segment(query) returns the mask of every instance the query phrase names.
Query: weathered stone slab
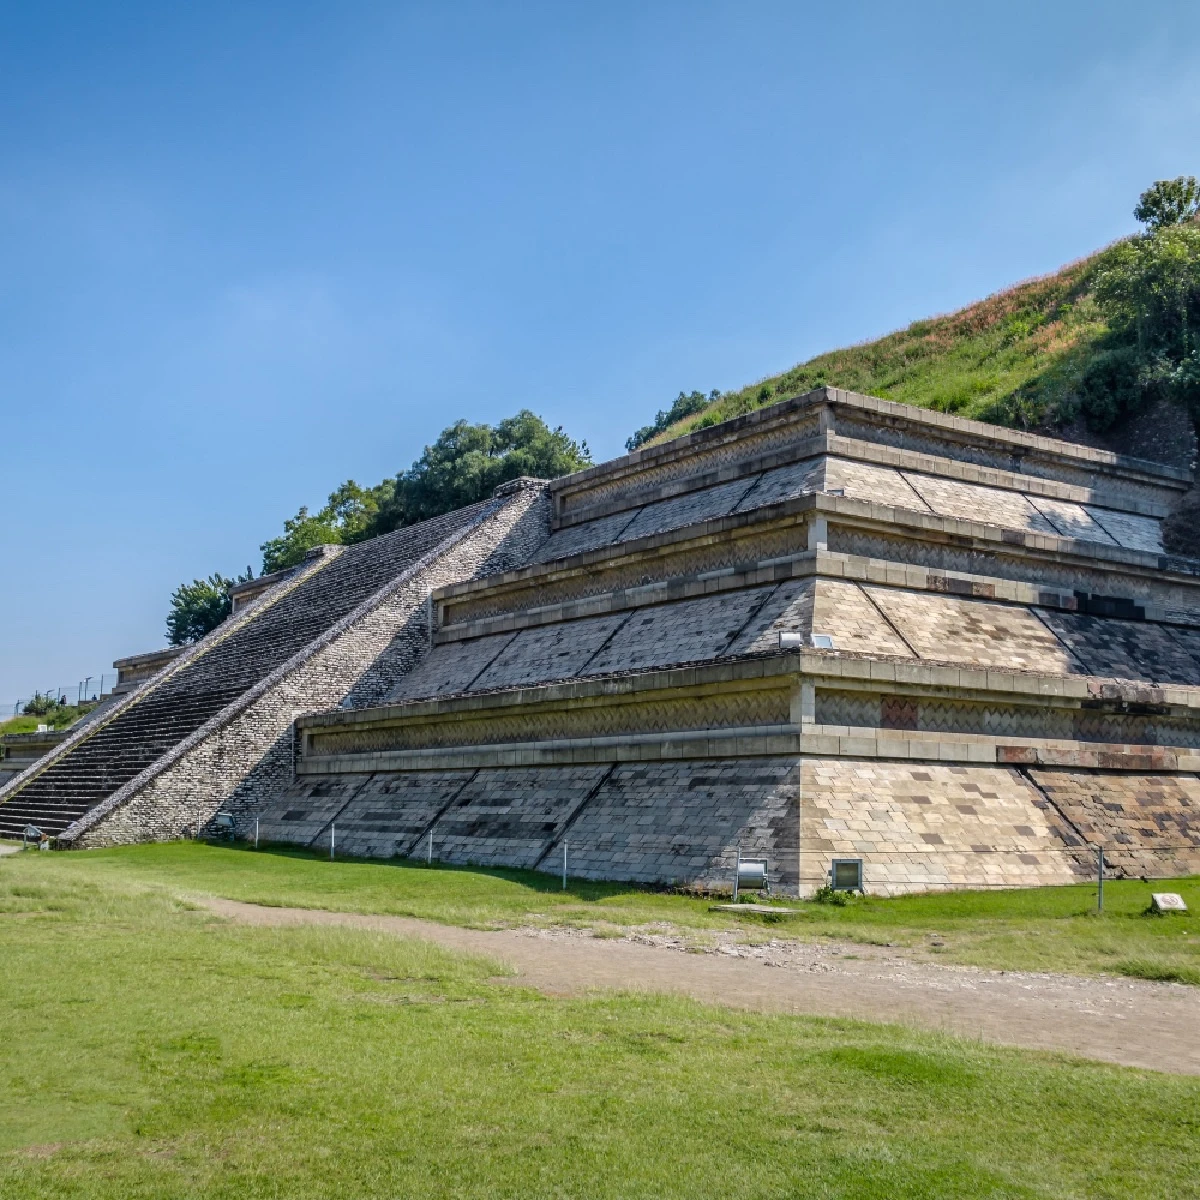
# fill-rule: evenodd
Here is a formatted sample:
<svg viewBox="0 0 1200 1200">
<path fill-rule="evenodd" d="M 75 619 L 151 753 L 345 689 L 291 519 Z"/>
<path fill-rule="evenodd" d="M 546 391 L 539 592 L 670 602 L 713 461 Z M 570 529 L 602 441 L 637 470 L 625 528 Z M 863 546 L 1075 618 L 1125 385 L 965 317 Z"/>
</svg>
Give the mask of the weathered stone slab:
<svg viewBox="0 0 1200 1200">
<path fill-rule="evenodd" d="M 802 892 L 822 886 L 834 857 L 862 857 L 867 892 L 888 895 L 938 888 L 1042 885 L 1074 882 L 1081 869 L 1064 837 L 1067 826 L 1044 804 L 1037 790 L 1015 770 L 992 767 L 814 758 L 804 760 L 800 865 Z"/>
<path fill-rule="evenodd" d="M 744 858 L 766 859 L 769 877 L 785 891 L 795 891 L 799 803 L 799 772 L 794 758 L 750 759 L 619 765 L 569 830 L 569 875 L 730 888 L 739 845 Z"/>
<path fill-rule="evenodd" d="M 467 691 L 517 635 L 513 633 L 504 633 L 476 639 L 439 645 L 409 674 L 403 677 L 389 695 L 388 702 Z"/>
<path fill-rule="evenodd" d="M 1167 877 L 1200 872 L 1200 779 L 1189 773 L 1084 772 L 1065 769 L 1031 768 L 1029 776 L 1092 854 L 1095 847 L 1104 846 L 1107 867 L 1128 876 Z"/>
<path fill-rule="evenodd" d="M 1085 673 L 1055 636 L 1028 608 L 868 585 L 864 590 L 920 658 L 1055 673 Z"/>
<path fill-rule="evenodd" d="M 559 836 L 563 828 L 610 769 L 603 764 L 594 764 L 582 767 L 502 768 L 478 771 L 433 827 L 433 855 L 438 861 L 533 868 Z"/>
<path fill-rule="evenodd" d="M 1078 660 L 1080 673 L 1119 678 L 1145 680 L 1156 683 L 1200 685 L 1200 631 L 1160 625 L 1046 610 L 1039 613 L 1043 621 Z"/>
<path fill-rule="evenodd" d="M 477 689 L 522 685 L 569 678 L 583 671 L 601 648 L 635 613 L 619 612 L 614 614 L 525 629 L 501 651 L 474 684 Z"/>
<path fill-rule="evenodd" d="M 441 812 L 457 798 L 476 773 L 470 769 L 375 775 L 353 794 L 337 817 L 337 845 L 345 855 L 368 857 L 391 857 L 409 854 L 420 856 L 425 852 L 421 837 Z"/>
</svg>

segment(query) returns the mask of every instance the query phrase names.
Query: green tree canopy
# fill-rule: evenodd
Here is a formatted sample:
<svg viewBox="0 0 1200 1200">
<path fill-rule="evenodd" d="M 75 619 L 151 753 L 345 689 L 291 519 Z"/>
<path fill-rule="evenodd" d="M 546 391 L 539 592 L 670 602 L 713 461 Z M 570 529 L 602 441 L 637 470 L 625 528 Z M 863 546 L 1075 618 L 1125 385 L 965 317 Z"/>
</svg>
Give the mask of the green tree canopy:
<svg viewBox="0 0 1200 1200">
<path fill-rule="evenodd" d="M 1138 204 L 1134 211 L 1135 218 L 1147 226 L 1150 232 L 1180 224 L 1196 216 L 1200 208 L 1200 186 L 1194 176 L 1179 176 L 1174 179 L 1157 181 L 1140 196 Z"/>
<path fill-rule="evenodd" d="M 626 442 L 626 449 L 632 451 L 666 430 L 677 421 L 701 411 L 710 404 L 720 399 L 721 393 L 714 388 L 707 396 L 694 389 L 689 395 L 681 391 L 669 409 L 658 411 L 654 422 L 637 430 Z"/>
<path fill-rule="evenodd" d="M 167 620 L 167 633 L 169 644 L 177 646 L 197 641 L 219 625 L 233 611 L 229 591 L 237 583 L 246 582 L 254 578 L 253 570 L 247 566 L 246 574 L 230 580 L 216 572 L 207 579 L 196 579 L 190 584 L 181 584 L 172 595 L 170 611 Z"/>
<path fill-rule="evenodd" d="M 364 488 L 350 479 L 329 495 L 326 505 L 315 514 L 310 514 L 307 506 L 301 508 L 293 518 L 285 520 L 283 534 L 262 544 L 264 574 L 300 564 L 310 548 L 325 544 L 349 544 L 374 535 L 374 527 L 381 505 L 391 498 L 395 484 L 389 480 L 373 488 Z"/>
<path fill-rule="evenodd" d="M 1167 225 L 1114 247 L 1107 265 L 1097 279 L 1095 299 L 1107 322 L 1114 347 L 1106 354 L 1110 369 L 1119 368 L 1126 392 L 1133 398 L 1163 395 L 1187 405 L 1195 415 L 1200 415 L 1200 226 L 1189 224 Z"/>
<path fill-rule="evenodd" d="M 325 506 L 313 514 L 305 507 L 285 522 L 283 534 L 262 544 L 264 574 L 299 564 L 309 549 L 322 544 L 350 544 L 463 507 L 490 496 L 497 485 L 523 475 L 541 478 L 556 478 L 591 464 L 587 443 L 576 443 L 560 427 L 553 429 L 528 409 L 493 426 L 460 420 L 445 429 L 408 470 L 367 489 L 350 480 L 331 493 Z"/>
<path fill-rule="evenodd" d="M 553 479 L 591 465 L 591 457 L 586 442 L 577 443 L 559 427 L 550 429 L 543 419 L 526 409 L 492 427 L 460 420 L 442 431 L 434 445 L 428 446 L 410 468 L 396 477 L 391 497 L 382 503 L 374 531 L 384 532 L 446 513 L 489 497 L 498 485 L 521 476 Z"/>
</svg>

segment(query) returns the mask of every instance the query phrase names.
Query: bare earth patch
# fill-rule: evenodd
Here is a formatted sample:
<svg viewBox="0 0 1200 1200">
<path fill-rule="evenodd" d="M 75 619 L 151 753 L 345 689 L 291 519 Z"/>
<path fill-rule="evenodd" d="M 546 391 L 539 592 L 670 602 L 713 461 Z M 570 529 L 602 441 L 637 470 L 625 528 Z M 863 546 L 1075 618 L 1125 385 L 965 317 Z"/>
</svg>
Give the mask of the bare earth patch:
<svg viewBox="0 0 1200 1200">
<path fill-rule="evenodd" d="M 1067 1052 L 1116 1064 L 1200 1075 L 1200 990 L 1181 985 L 1121 979 L 1001 971 L 913 962 L 896 949 L 849 943 L 806 943 L 778 939 L 752 946 L 727 933 L 703 949 L 675 935 L 637 932 L 602 937 L 563 928 L 479 931 L 401 917 L 260 906 L 225 899 L 204 898 L 206 909 L 228 919 L 259 925 L 331 925 L 387 932 L 427 940 L 453 950 L 485 955 L 510 965 L 517 974 L 502 981 L 565 997 L 595 991 L 655 991 L 686 995 L 700 1001 L 766 1012 L 789 1012 L 905 1023 L 1006 1045 Z"/>
</svg>

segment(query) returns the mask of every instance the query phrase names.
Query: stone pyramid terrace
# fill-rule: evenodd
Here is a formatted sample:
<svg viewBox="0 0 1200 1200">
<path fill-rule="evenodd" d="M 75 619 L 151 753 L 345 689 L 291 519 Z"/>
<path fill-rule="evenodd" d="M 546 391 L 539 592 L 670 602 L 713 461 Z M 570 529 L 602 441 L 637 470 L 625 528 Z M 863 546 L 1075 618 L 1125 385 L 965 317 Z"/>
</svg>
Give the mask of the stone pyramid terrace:
<svg viewBox="0 0 1200 1200">
<path fill-rule="evenodd" d="M 1160 526 L 1191 482 L 1174 468 L 824 388 L 752 414 L 491 503 L 523 508 L 507 532 L 462 564 L 443 540 L 438 578 L 417 571 L 393 617 L 378 611 L 372 647 L 318 696 L 297 676 L 286 721 L 275 725 L 268 770 L 226 730 L 222 755 L 205 755 L 200 734 L 192 773 L 135 795 L 129 789 L 63 831 L 73 846 L 168 836 L 207 825 L 218 808 L 235 813 L 239 834 L 322 847 L 365 856 L 422 855 L 443 861 L 556 869 L 568 842 L 571 875 L 728 888 L 736 855 L 765 858 L 780 890 L 806 895 L 826 881 L 834 858 L 860 859 L 869 892 L 1066 882 L 1094 873 L 1097 845 L 1119 872 L 1161 876 L 1200 869 L 1200 563 L 1164 554 Z M 249 631 L 294 582 L 282 581 L 232 620 Z M 5 791 L 14 804 L 39 778 L 36 767 Z M 383 539 L 344 551 L 366 562 L 386 550 Z M 144 687 L 144 700 L 178 676 L 178 662 Z M 113 770 L 97 755 L 81 775 Z"/>
</svg>

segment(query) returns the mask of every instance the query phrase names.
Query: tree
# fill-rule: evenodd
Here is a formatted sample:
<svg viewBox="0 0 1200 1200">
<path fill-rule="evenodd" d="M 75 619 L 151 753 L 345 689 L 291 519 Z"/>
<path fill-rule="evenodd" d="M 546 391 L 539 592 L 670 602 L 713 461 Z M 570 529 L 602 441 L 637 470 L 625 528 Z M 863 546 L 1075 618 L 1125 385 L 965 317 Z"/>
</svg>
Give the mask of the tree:
<svg viewBox="0 0 1200 1200">
<path fill-rule="evenodd" d="M 551 430 L 541 418 L 526 409 L 492 427 L 460 420 L 442 431 L 434 445 L 426 446 L 420 458 L 406 471 L 396 477 L 391 496 L 383 500 L 370 529 L 378 534 L 434 517 L 489 497 L 498 485 L 521 476 L 552 479 L 592 465 L 587 443 L 574 441 L 559 426 Z"/>
<path fill-rule="evenodd" d="M 264 574 L 295 566 L 304 560 L 308 551 L 316 546 L 330 544 L 350 544 L 375 535 L 374 523 L 382 503 L 391 499 L 394 489 L 394 481 L 389 480 L 373 488 L 363 488 L 353 480 L 348 480 L 331 493 L 325 506 L 315 514 L 310 514 L 306 505 L 292 518 L 285 520 L 284 534 L 262 544 Z"/>
<path fill-rule="evenodd" d="M 1195 217 L 1200 210 L 1200 186 L 1194 176 L 1181 176 L 1171 180 L 1159 180 L 1141 194 L 1138 204 L 1134 211 L 1135 218 L 1147 226 L 1150 233 L 1180 224 Z"/>
<path fill-rule="evenodd" d="M 1094 358 L 1080 385 L 1089 419 L 1099 414 L 1099 427 L 1155 395 L 1185 404 L 1196 417 L 1200 417 L 1200 226 L 1189 224 L 1167 225 L 1114 247 L 1096 281 L 1095 300 L 1109 327 L 1108 347 Z"/>
<path fill-rule="evenodd" d="M 721 397 L 721 393 L 714 388 L 707 397 L 694 389 L 689 395 L 681 391 L 669 409 L 659 411 L 653 423 L 637 430 L 626 442 L 626 449 L 632 451 L 664 432 L 673 424 L 704 409 Z"/>
<path fill-rule="evenodd" d="M 167 620 L 167 633 L 169 644 L 178 646 L 197 641 L 219 625 L 229 616 L 232 610 L 230 590 L 235 584 L 254 579 L 253 569 L 247 567 L 246 573 L 236 579 L 229 579 L 216 572 L 207 579 L 196 579 L 190 584 L 181 584 L 172 595 L 170 611 Z"/>
</svg>

